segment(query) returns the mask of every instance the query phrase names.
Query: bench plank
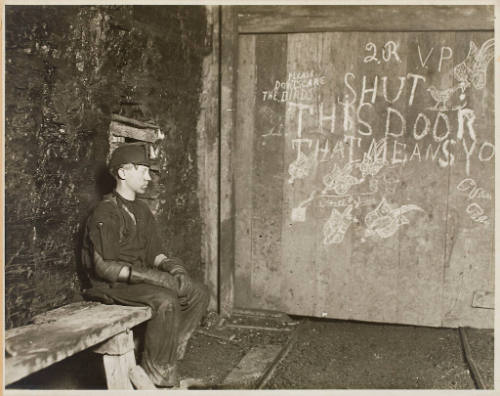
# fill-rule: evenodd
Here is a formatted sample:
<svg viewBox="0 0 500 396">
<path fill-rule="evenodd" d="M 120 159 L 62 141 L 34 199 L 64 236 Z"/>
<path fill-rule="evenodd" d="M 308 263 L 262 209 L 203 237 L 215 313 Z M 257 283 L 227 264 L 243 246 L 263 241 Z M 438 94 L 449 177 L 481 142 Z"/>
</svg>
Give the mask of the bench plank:
<svg viewBox="0 0 500 396">
<path fill-rule="evenodd" d="M 81 301 L 68 304 L 60 307 L 37 315 L 32 318 L 31 322 L 35 324 L 41 324 L 55 321 L 60 320 L 64 317 L 76 314 L 86 309 L 88 309 L 102 305 L 100 302 L 92 301 Z"/>
<path fill-rule="evenodd" d="M 135 307 L 116 305 L 95 304 L 91 306 L 84 305 L 79 309 L 63 309 L 60 316 L 51 313 L 50 322 L 29 325 L 7 331 L 5 340 L 6 360 L 6 370 L 5 375 L 6 385 L 14 382 L 30 374 L 104 341 L 151 318 L 151 310 L 147 307 Z"/>
</svg>

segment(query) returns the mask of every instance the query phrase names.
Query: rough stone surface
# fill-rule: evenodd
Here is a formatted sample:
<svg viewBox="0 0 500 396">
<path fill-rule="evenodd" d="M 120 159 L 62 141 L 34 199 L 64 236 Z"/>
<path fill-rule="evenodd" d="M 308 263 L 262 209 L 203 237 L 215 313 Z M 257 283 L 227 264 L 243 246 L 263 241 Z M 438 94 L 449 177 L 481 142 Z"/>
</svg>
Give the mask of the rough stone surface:
<svg viewBox="0 0 500 396">
<path fill-rule="evenodd" d="M 113 112 L 160 125 L 166 136 L 160 148 L 160 204 L 158 218 L 167 253 L 182 257 L 191 273 L 201 278 L 200 257 L 201 224 L 197 191 L 196 134 L 203 57 L 212 50 L 206 38 L 206 14 L 203 6 L 6 6 L 6 97 L 5 172 L 6 238 L 5 242 L 6 328 L 23 325 L 34 315 L 78 299 L 83 280 L 79 270 L 79 248 L 83 223 L 100 196 L 112 188 L 111 181 L 104 168 L 108 146 L 108 129 Z"/>
</svg>

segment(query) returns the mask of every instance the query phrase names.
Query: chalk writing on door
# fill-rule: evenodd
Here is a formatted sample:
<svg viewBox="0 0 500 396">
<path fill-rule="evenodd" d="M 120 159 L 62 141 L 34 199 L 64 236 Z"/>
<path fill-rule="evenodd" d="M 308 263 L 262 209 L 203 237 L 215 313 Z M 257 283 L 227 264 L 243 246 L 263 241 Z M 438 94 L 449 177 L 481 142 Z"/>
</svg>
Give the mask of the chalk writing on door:
<svg viewBox="0 0 500 396">
<path fill-rule="evenodd" d="M 356 220 L 351 214 L 353 207 L 352 205 L 348 205 L 341 214 L 337 209 L 333 208 L 331 212 L 330 216 L 326 222 L 323 227 L 323 235 L 324 233 L 323 243 L 326 245 L 337 244 L 342 242 L 347 231 L 350 226 Z"/>
<path fill-rule="evenodd" d="M 470 218 L 476 222 L 485 224 L 489 224 L 489 218 L 483 213 L 485 213 L 483 208 L 478 204 L 474 202 L 470 204 L 469 204 L 466 209 L 466 213 L 469 214 Z"/>
<path fill-rule="evenodd" d="M 464 89 L 472 85 L 476 89 L 483 89 L 486 84 L 486 74 L 488 65 L 494 56 L 494 39 L 489 39 L 482 44 L 480 48 L 472 41 L 470 41 L 468 54 L 464 60 L 454 67 L 454 76 L 459 82 L 460 86 Z"/>
<path fill-rule="evenodd" d="M 408 205 L 402 205 L 401 207 L 393 209 L 388 203 L 384 197 L 376 208 L 367 214 L 365 218 L 366 231 L 365 236 L 372 236 L 377 235 L 382 238 L 387 238 L 395 234 L 396 232 L 402 225 L 411 223 L 409 220 L 404 214 L 411 211 L 425 211 L 417 205 L 410 204 Z"/>
<path fill-rule="evenodd" d="M 298 147 L 297 156 L 294 162 L 289 165 L 288 171 L 290 175 L 289 183 L 293 183 L 295 179 L 302 179 L 308 176 L 311 172 L 317 165 L 317 154 L 319 149 L 317 144 L 316 147 L 316 151 L 309 154 L 305 154 L 301 149 L 302 144 L 305 144 L 309 147 L 311 147 L 312 141 L 311 139 L 294 139 L 292 142 L 292 147 Z"/>
<path fill-rule="evenodd" d="M 304 141 L 315 150 L 319 146 L 320 159 L 315 156 L 314 161 L 318 162 L 347 158 L 348 162 L 363 162 L 363 167 L 370 166 L 374 170 L 381 167 L 383 162 L 391 165 L 412 162 L 435 161 L 439 167 L 445 168 L 456 165 L 457 150 L 461 151 L 465 158 L 464 166 L 466 175 L 470 174 L 470 165 L 474 157 L 481 162 L 490 161 L 494 156 L 494 144 L 481 138 L 476 131 L 475 123 L 477 116 L 473 109 L 467 107 L 466 92 L 469 87 L 484 88 L 483 82 L 488 63 L 492 58 L 494 39 L 486 41 L 479 49 L 471 42 L 471 51 L 467 58 L 454 69 L 459 84 L 451 87 L 426 86 L 426 77 L 415 73 L 408 73 L 403 76 L 358 76 L 351 72 L 344 73 L 344 95 L 329 101 L 327 97 L 315 105 L 287 100 L 291 110 L 296 109 L 295 113 L 290 114 L 296 127 L 296 137 L 302 139 L 304 134 L 318 134 L 327 138 Z M 375 131 L 370 119 L 378 114 L 374 112 L 374 104 L 382 99 L 388 105 L 382 114 L 384 143 L 378 143 L 383 157 L 376 164 L 370 162 L 358 148 L 366 145 L 366 140 L 374 137 Z M 415 115 L 402 114 L 397 105 L 404 102 L 409 108 L 415 105 L 415 97 L 428 95 L 427 106 Z M 306 162 L 304 156 L 301 160 L 298 152 L 303 145 L 294 140 L 293 145 L 297 155 L 294 167 L 305 172 L 295 172 L 305 177 L 312 174 L 308 171 L 313 160 Z M 439 65 L 448 59 L 444 51 Z M 388 95 L 388 91 L 394 92 L 392 96 Z M 383 95 L 376 94 L 381 90 Z"/>
<path fill-rule="evenodd" d="M 323 244 L 328 245 L 341 243 L 353 222 L 363 225 L 366 237 L 390 238 L 402 227 L 411 223 L 409 212 L 424 212 L 423 208 L 415 204 L 398 204 L 395 195 L 400 183 L 400 170 L 411 164 L 427 162 L 436 164 L 437 169 L 459 166 L 465 177 L 456 188 L 470 199 L 465 208 L 465 214 L 477 223 L 488 224 L 489 220 L 482 200 L 491 200 L 491 194 L 479 186 L 471 177 L 474 164 L 492 161 L 495 155 L 495 146 L 479 125 L 485 114 L 468 103 L 472 97 L 472 90 L 486 89 L 488 66 L 494 56 L 494 38 L 480 44 L 470 41 L 468 52 L 464 59 L 453 67 L 451 63 L 456 56 L 452 48 L 446 45 L 430 47 L 417 42 L 407 51 L 402 50 L 398 41 L 392 39 L 382 43 L 366 42 L 360 61 L 371 69 L 369 74 L 347 70 L 341 71 L 340 86 L 328 96 L 322 90 L 329 82 L 326 76 L 332 72 L 313 70 L 290 72 L 282 79 L 276 79 L 273 86 L 262 92 L 261 100 L 286 103 L 286 117 L 281 114 L 263 110 L 259 115 L 267 119 L 268 130 L 259 132 L 263 140 L 271 142 L 285 141 L 292 158 L 288 165 L 288 185 L 315 186 L 312 192 L 293 203 L 290 215 L 293 222 L 300 223 L 307 221 L 307 210 L 312 204 L 329 212 L 323 225 Z M 400 75 L 389 73 L 384 65 L 401 63 L 412 48 L 416 53 L 418 61 L 414 70 Z M 442 85 L 434 79 L 431 84 L 425 71 L 432 68 L 438 73 L 453 73 L 454 84 Z M 367 214 L 366 206 L 373 206 Z M 333 75 L 340 74 L 336 68 Z"/>
<path fill-rule="evenodd" d="M 307 206 L 312 202 L 318 192 L 315 189 L 308 198 L 300 203 L 297 207 L 292 209 L 291 218 L 292 222 L 302 222 L 306 221 L 306 214 Z"/>
<path fill-rule="evenodd" d="M 492 195 L 483 188 L 478 186 L 476 180 L 469 178 L 464 178 L 457 186 L 457 190 L 461 192 L 468 193 L 468 199 L 481 199 L 492 200 Z"/>
<path fill-rule="evenodd" d="M 335 163 L 332 170 L 323 177 L 323 181 L 324 187 L 323 193 L 326 193 L 332 190 L 338 195 L 342 195 L 348 192 L 350 188 L 354 185 L 362 183 L 365 179 L 360 179 L 355 177 L 351 175 L 354 166 L 350 163 L 346 163 L 344 167 L 340 169 Z"/>
<path fill-rule="evenodd" d="M 363 178 L 369 175 L 372 176 L 376 176 L 386 163 L 383 158 L 384 154 L 384 150 L 386 149 L 385 138 L 383 138 L 378 141 L 373 140 L 368 151 L 363 154 L 363 160 L 357 165 L 361 172 Z"/>
<path fill-rule="evenodd" d="M 326 84 L 326 79 L 324 75 L 316 75 L 312 69 L 308 71 L 300 72 L 290 72 L 285 81 L 276 80 L 272 89 L 262 91 L 261 98 L 263 102 L 272 101 L 282 103 L 292 100 L 313 100 L 318 88 Z"/>
<path fill-rule="evenodd" d="M 370 55 L 366 56 L 363 60 L 364 63 L 376 62 L 376 63 L 380 64 L 382 59 L 384 62 L 388 62 L 394 60 L 398 62 L 402 62 L 398 54 L 399 42 L 391 41 L 386 42 L 380 50 L 381 54 L 377 54 L 377 48 L 376 44 L 372 42 L 368 42 L 365 46 L 366 51 L 370 52 Z"/>
<path fill-rule="evenodd" d="M 470 178 L 464 178 L 457 186 L 457 190 L 466 194 L 469 201 L 474 200 L 474 202 L 469 202 L 465 210 L 465 211 L 474 222 L 484 224 L 489 224 L 489 217 L 485 213 L 484 207 L 475 200 L 491 200 L 492 198 L 491 194 L 481 187 L 479 187 L 474 179 Z"/>
</svg>

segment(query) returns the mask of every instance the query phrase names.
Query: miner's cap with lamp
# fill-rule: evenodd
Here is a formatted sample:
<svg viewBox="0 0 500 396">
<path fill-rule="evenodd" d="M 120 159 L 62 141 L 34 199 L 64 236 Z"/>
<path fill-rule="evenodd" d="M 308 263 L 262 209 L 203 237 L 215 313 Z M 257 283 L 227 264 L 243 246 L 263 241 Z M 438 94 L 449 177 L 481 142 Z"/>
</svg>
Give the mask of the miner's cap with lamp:
<svg viewBox="0 0 500 396">
<path fill-rule="evenodd" d="M 150 167 L 151 163 L 148 153 L 148 147 L 146 143 L 139 142 L 141 143 L 125 143 L 119 146 L 112 152 L 111 157 L 108 164 L 108 168 L 111 170 L 116 169 L 125 164 L 130 163 L 137 165 L 142 165 Z"/>
</svg>

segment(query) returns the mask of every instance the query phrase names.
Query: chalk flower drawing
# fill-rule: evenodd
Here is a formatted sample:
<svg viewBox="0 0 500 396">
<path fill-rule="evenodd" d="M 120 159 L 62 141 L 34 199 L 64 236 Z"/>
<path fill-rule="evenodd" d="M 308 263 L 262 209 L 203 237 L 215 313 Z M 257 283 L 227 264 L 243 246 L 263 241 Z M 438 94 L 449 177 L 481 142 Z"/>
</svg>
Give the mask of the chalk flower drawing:
<svg viewBox="0 0 500 396">
<path fill-rule="evenodd" d="M 468 54 L 464 60 L 454 67 L 454 76 L 460 83 L 460 87 L 462 88 L 462 92 L 471 85 L 476 89 L 483 89 L 486 84 L 486 74 L 488 65 L 494 56 L 494 39 L 492 38 L 483 43 L 479 49 L 473 41 L 470 41 Z"/>
<path fill-rule="evenodd" d="M 369 151 L 363 154 L 363 158 L 362 162 L 357 165 L 361 172 L 364 179 L 368 175 L 374 176 L 378 174 L 385 164 L 383 157 L 383 153 L 385 149 L 386 145 L 386 139 L 382 138 L 372 146 L 371 145 Z"/>
<path fill-rule="evenodd" d="M 322 179 L 325 186 L 323 193 L 329 191 L 334 190 L 336 194 L 341 195 L 347 193 L 352 186 L 358 184 L 362 183 L 365 179 L 359 179 L 351 175 L 353 169 L 353 165 L 351 163 L 347 163 L 343 168 L 339 168 L 336 163 L 333 169 L 327 174 Z"/>
<path fill-rule="evenodd" d="M 337 209 L 333 208 L 331 214 L 329 218 L 326 222 L 323 227 L 323 232 L 324 236 L 323 243 L 326 245 L 342 243 L 346 232 L 355 219 L 351 213 L 354 205 L 348 205 L 344 210 L 341 214 Z"/>
<path fill-rule="evenodd" d="M 387 238 L 395 234 L 401 225 L 405 224 L 409 224 L 409 219 L 403 214 L 413 210 L 423 211 L 423 209 L 416 205 L 411 204 L 402 206 L 396 209 L 392 209 L 384 197 L 376 208 L 365 216 L 365 223 L 367 227 L 365 234 L 367 236 L 374 236 L 375 234 L 383 238 Z"/>
</svg>

